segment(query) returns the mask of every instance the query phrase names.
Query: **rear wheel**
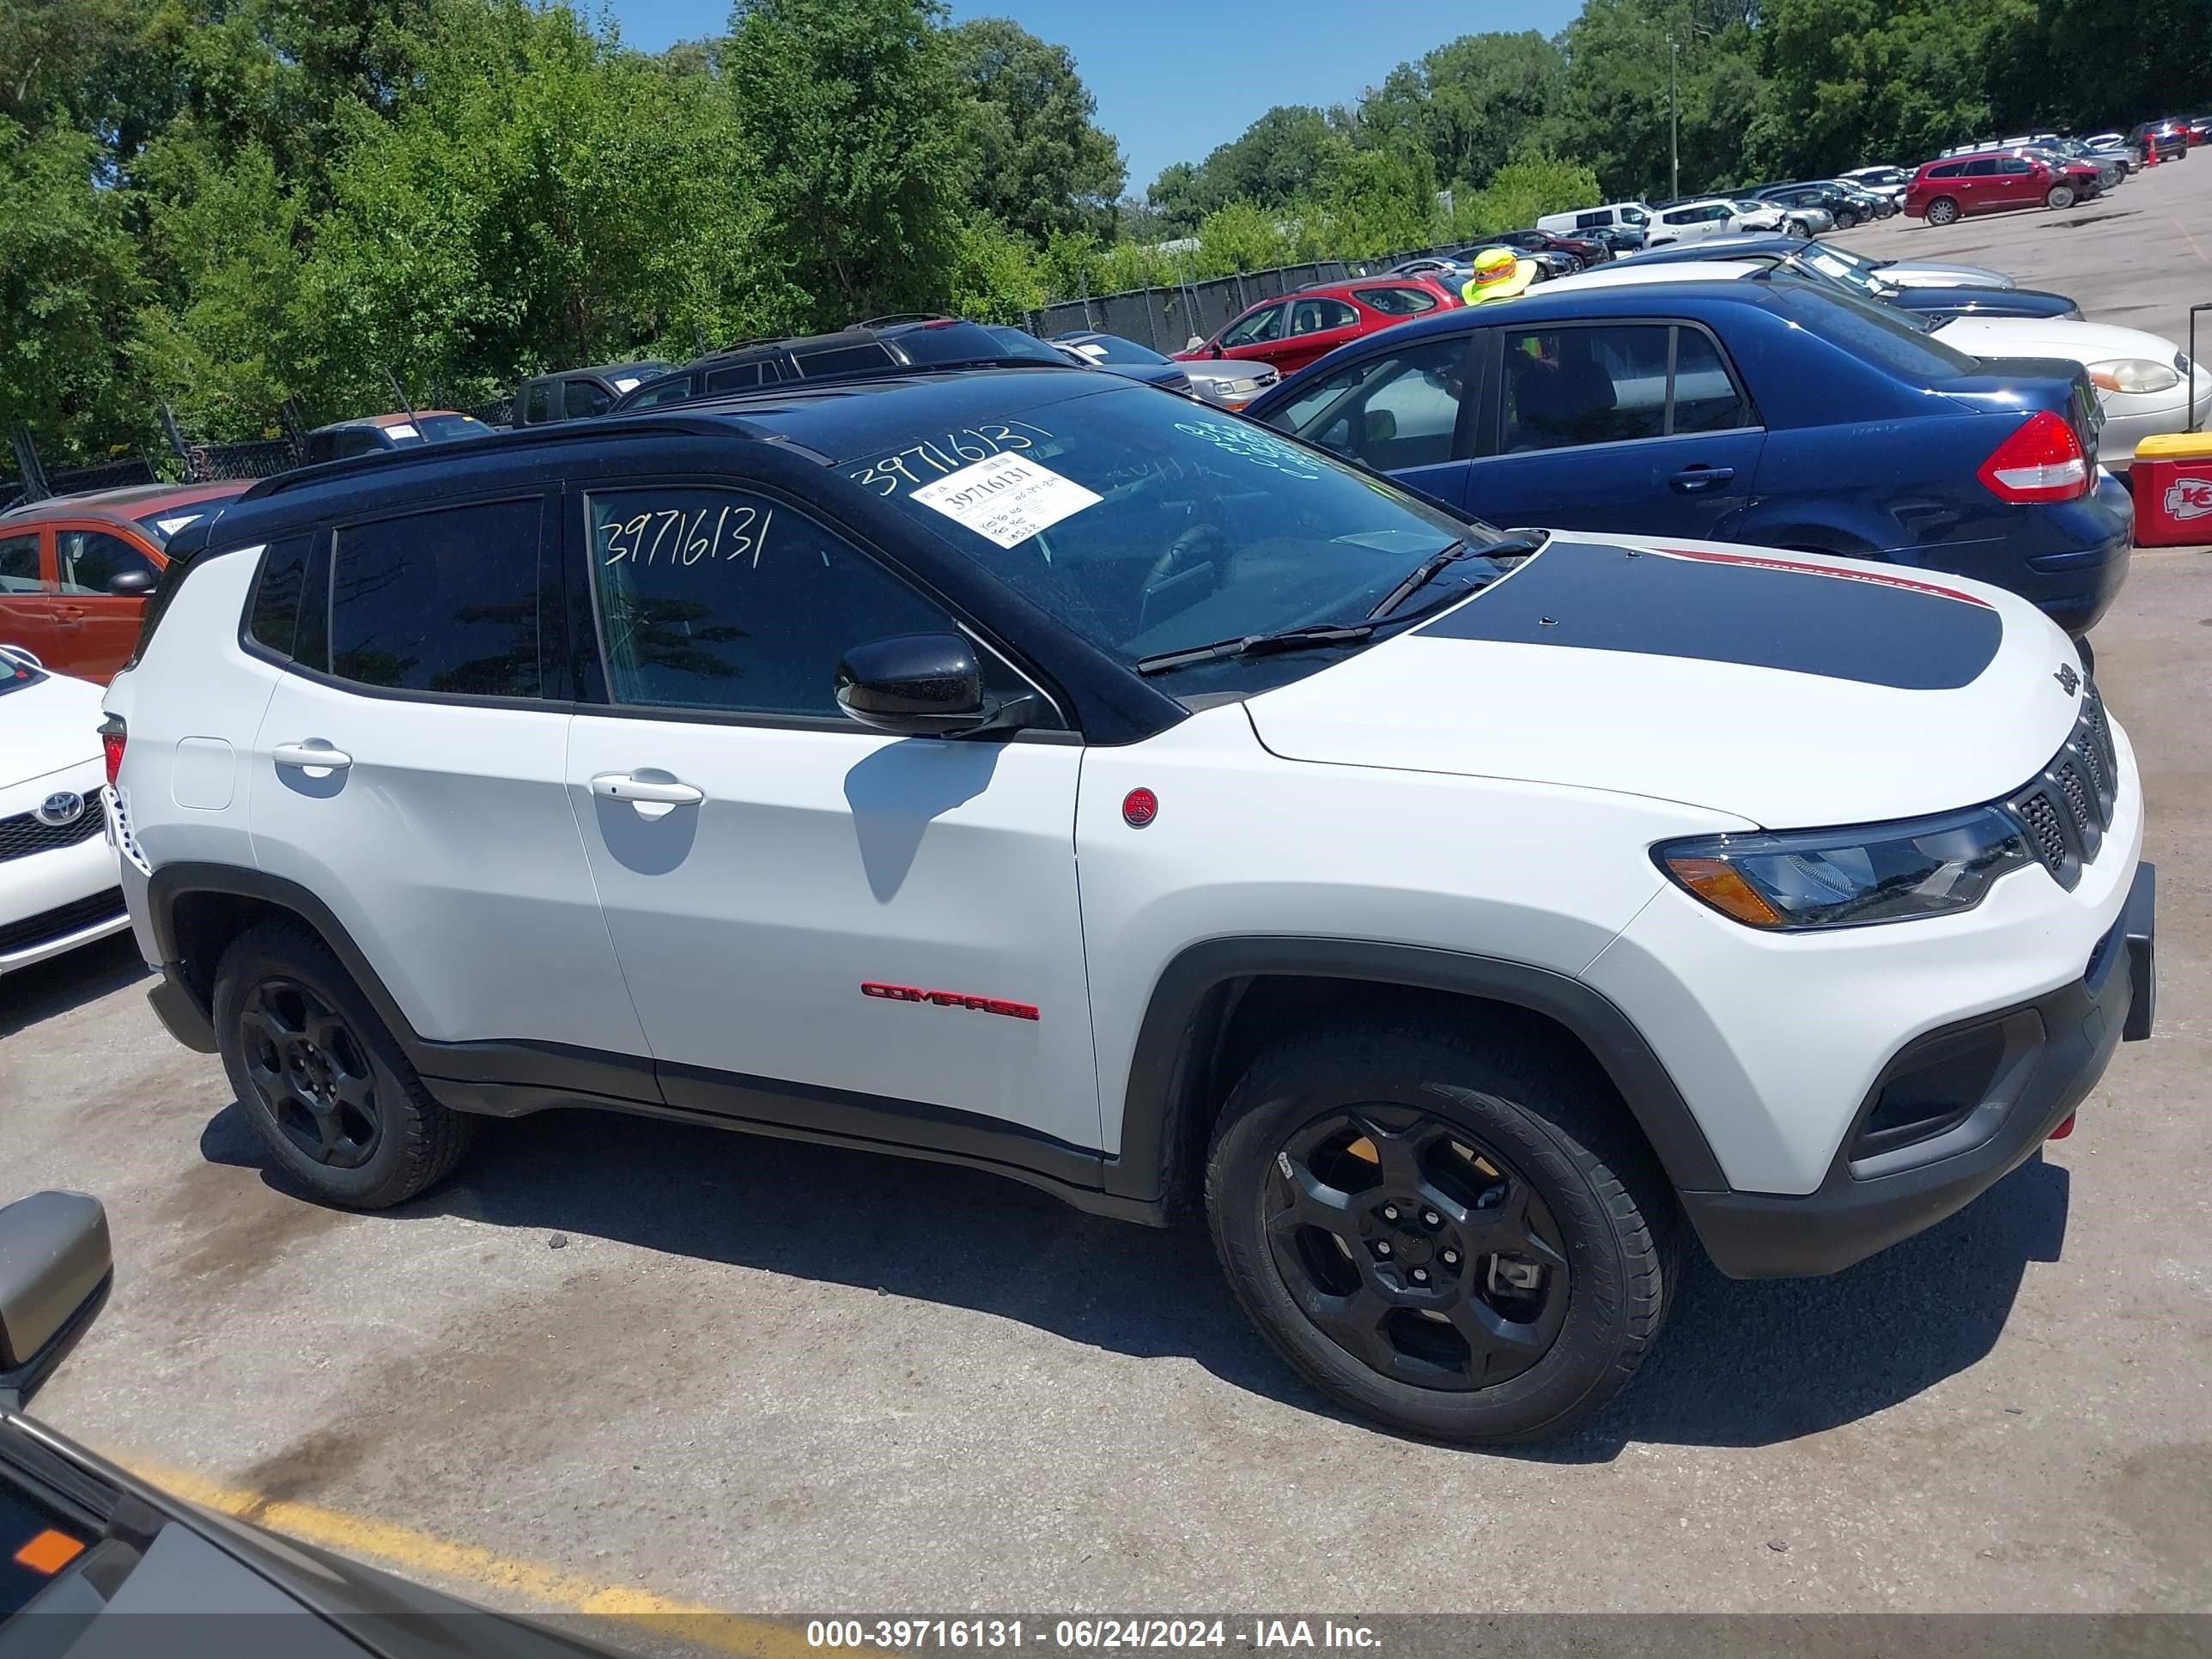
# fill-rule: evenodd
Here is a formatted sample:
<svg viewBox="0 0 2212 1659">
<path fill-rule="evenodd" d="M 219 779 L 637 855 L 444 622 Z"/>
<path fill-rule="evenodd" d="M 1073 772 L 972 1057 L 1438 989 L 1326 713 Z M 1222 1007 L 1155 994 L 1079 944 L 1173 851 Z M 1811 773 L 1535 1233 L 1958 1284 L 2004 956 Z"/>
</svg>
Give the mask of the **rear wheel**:
<svg viewBox="0 0 2212 1659">
<path fill-rule="evenodd" d="M 2075 190 L 2067 184 L 2054 185 L 2047 192 L 2045 198 L 2046 206 L 2053 210 L 2061 210 L 2073 206 L 2076 198 Z"/>
<path fill-rule="evenodd" d="M 323 941 L 301 923 L 274 921 L 254 927 L 233 942 L 218 967 L 212 1007 L 218 1042 L 232 1087 L 264 1143 L 287 1172 L 325 1200 L 363 1210 L 389 1206 L 412 1197 L 450 1172 L 465 1150 L 472 1121 L 432 1100 L 383 1022 Z"/>
<path fill-rule="evenodd" d="M 1960 206 L 1954 198 L 1938 197 L 1928 204 L 1924 216 L 1928 223 L 1939 226 L 1950 224 L 1960 217 Z"/>
<path fill-rule="evenodd" d="M 1207 1169 L 1207 1210 L 1222 1266 L 1245 1312 L 1306 1380 L 1354 1412 L 1395 1430 L 1466 1443 L 1506 1443 L 1558 1433 L 1595 1410 L 1633 1375 L 1662 1323 L 1672 1280 L 1671 1200 L 1639 1139 L 1626 1129 L 1601 1084 L 1573 1066 L 1380 1021 L 1326 1030 L 1261 1055 L 1235 1088 L 1218 1122 Z"/>
</svg>

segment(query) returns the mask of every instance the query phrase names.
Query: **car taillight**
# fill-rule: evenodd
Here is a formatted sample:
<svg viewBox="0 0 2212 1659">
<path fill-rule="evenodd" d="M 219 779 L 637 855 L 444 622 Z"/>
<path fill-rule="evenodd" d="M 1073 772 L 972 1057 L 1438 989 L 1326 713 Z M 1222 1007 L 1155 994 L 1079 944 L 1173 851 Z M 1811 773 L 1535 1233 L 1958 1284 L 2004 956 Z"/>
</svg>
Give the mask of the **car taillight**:
<svg viewBox="0 0 2212 1659">
<path fill-rule="evenodd" d="M 111 787 L 117 783 L 127 740 L 126 724 L 118 717 L 111 715 L 105 719 L 99 729 L 102 741 L 106 781 Z"/>
<path fill-rule="evenodd" d="M 2074 428 L 2057 412 L 2040 410 L 2014 430 L 1976 471 L 1977 479 L 2003 501 L 2022 503 L 2063 501 L 2075 499 L 2088 492 L 2091 475 L 2085 450 Z"/>
</svg>

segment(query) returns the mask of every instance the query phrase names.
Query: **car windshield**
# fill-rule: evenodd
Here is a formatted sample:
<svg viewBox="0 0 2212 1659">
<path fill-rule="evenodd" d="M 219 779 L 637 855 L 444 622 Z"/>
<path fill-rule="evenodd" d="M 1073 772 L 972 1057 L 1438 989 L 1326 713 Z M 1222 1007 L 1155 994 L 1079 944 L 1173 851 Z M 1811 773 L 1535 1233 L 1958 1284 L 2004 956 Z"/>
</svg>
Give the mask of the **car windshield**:
<svg viewBox="0 0 2212 1659">
<path fill-rule="evenodd" d="M 0 696 L 40 683 L 46 678 L 46 673 L 25 659 L 0 647 Z"/>
<path fill-rule="evenodd" d="M 1136 343 L 1120 337 L 1100 334 L 1080 339 L 1068 339 L 1064 342 L 1069 348 L 1092 362 L 1127 366 L 1158 366 L 1170 363 L 1170 359 Z"/>
<path fill-rule="evenodd" d="M 431 442 L 440 442 L 490 435 L 494 429 L 485 423 L 470 416 L 454 414 L 422 416 L 416 423 L 425 440 Z"/>
<path fill-rule="evenodd" d="M 188 526 L 210 518 L 228 503 L 228 497 L 161 508 L 134 519 L 134 522 L 143 533 L 159 546 Z"/>
<path fill-rule="evenodd" d="M 1805 273 L 1790 265 L 1760 275 L 1772 285 L 1784 318 L 1852 354 L 1865 358 L 1917 385 L 1936 386 L 1974 372 L 1978 360 L 1940 341 L 1919 319 L 1889 305 L 1863 298 L 1843 283 Z"/>
<path fill-rule="evenodd" d="M 976 423 L 955 434 L 917 433 L 907 446 L 843 465 L 844 474 L 860 489 L 895 501 L 917 521 L 954 541 L 999 579 L 1111 654 L 1130 662 L 1230 638 L 1359 622 L 1422 562 L 1464 540 L 1478 554 L 1498 533 L 1425 505 L 1384 479 L 1233 416 L 1133 387 L 1055 402 L 1027 417 Z M 1173 682 L 1177 693 L 1280 681 L 1284 658 L 1193 664 Z M 1500 562 L 1475 556 L 1455 563 L 1424 593 L 1453 598 L 1501 573 Z"/>
<path fill-rule="evenodd" d="M 1891 290 L 1875 276 L 1852 261 L 1838 256 L 1837 252 L 1826 245 L 1811 245 L 1791 254 L 1787 261 L 1793 268 L 1878 301 L 1885 299 Z"/>
<path fill-rule="evenodd" d="M 1002 349 L 1002 355 L 1061 366 L 1066 362 L 1061 352 L 1050 344 L 1018 328 L 1001 325 L 987 325 L 984 330 Z"/>
</svg>

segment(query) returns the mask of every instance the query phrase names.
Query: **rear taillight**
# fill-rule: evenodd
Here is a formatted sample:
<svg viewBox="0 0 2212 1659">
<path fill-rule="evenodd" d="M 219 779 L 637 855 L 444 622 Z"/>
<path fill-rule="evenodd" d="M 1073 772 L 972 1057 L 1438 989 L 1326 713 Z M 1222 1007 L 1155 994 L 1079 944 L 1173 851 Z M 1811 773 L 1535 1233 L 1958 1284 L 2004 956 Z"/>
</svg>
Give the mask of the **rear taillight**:
<svg viewBox="0 0 2212 1659">
<path fill-rule="evenodd" d="M 2001 499 L 2017 503 L 2051 502 L 2074 500 L 2089 492 L 2091 479 L 2086 452 L 2074 428 L 2057 413 L 2040 410 L 2014 430 L 1976 471 L 1977 479 Z"/>
<path fill-rule="evenodd" d="M 110 715 L 100 723 L 100 732 L 102 741 L 106 781 L 111 787 L 117 783 L 125 753 L 127 737 L 125 724 L 120 717 Z"/>
</svg>

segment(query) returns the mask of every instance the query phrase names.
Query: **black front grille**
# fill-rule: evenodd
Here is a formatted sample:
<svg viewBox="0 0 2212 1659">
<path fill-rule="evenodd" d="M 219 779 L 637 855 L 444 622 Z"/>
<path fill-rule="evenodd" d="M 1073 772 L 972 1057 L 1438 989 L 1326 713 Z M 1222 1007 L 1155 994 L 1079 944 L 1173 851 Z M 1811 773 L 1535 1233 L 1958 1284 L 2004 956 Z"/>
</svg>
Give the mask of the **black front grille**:
<svg viewBox="0 0 2212 1659">
<path fill-rule="evenodd" d="M 2039 775 L 2010 799 L 2007 805 L 2026 830 L 2037 855 L 2061 885 L 2069 890 L 2077 885 L 2082 866 L 2095 859 L 2112 820 L 2118 781 L 2117 757 L 2108 720 L 2094 684 L 2085 690 L 2081 713 L 2069 739 Z"/>
<path fill-rule="evenodd" d="M 0 819 L 0 861 L 81 843 L 100 833 L 103 821 L 97 799 L 87 799 L 78 817 L 59 826 L 46 824 L 28 811 Z"/>
<path fill-rule="evenodd" d="M 0 955 L 44 943 L 106 921 L 120 917 L 125 912 L 125 903 L 120 889 L 111 890 L 0 927 Z"/>
</svg>

